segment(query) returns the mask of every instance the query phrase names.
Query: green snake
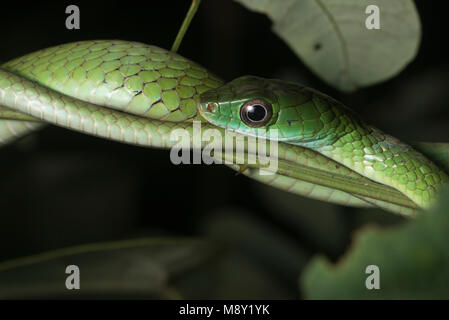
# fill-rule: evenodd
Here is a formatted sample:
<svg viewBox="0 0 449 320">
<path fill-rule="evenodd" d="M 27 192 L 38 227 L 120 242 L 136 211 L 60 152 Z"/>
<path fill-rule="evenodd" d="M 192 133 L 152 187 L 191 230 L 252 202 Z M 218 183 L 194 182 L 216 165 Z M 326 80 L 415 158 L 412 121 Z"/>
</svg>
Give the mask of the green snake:
<svg viewBox="0 0 449 320">
<path fill-rule="evenodd" d="M 270 138 L 270 132 L 277 128 L 279 145 L 279 157 L 294 166 L 306 166 L 318 172 L 331 172 L 338 176 L 351 177 L 366 184 L 390 186 L 392 196 L 405 195 L 404 203 L 389 203 L 371 198 L 367 195 L 355 194 L 324 184 L 293 178 L 282 172 L 269 176 L 259 175 L 252 170 L 243 170 L 244 174 L 275 187 L 295 193 L 340 204 L 361 207 L 379 206 L 388 210 L 410 215 L 419 207 L 426 208 L 431 204 L 439 187 L 449 179 L 441 169 L 412 147 L 365 123 L 339 102 L 315 90 L 290 82 L 247 76 L 226 83 L 201 66 L 175 53 L 157 47 L 135 42 L 112 40 L 99 40 L 69 43 L 38 51 L 10 61 L 0 66 L 0 144 L 5 144 L 48 123 L 112 140 L 148 147 L 169 148 L 176 144 L 169 136 L 174 129 L 181 128 L 191 132 L 193 120 L 201 121 L 203 127 L 250 136 Z"/>
</svg>

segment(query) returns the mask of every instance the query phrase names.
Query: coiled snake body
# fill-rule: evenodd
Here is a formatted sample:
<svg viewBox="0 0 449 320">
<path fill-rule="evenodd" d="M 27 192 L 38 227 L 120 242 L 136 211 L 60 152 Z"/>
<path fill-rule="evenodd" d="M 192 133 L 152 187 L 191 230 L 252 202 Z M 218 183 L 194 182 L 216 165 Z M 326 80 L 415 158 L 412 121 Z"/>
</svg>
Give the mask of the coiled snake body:
<svg viewBox="0 0 449 320">
<path fill-rule="evenodd" d="M 269 129 L 279 130 L 280 156 L 296 163 L 306 163 L 326 171 L 336 171 L 344 175 L 364 176 L 379 183 L 393 187 L 408 197 L 419 207 L 426 207 L 430 205 L 439 187 L 448 180 L 447 175 L 418 151 L 362 121 L 348 109 L 326 95 L 294 83 L 248 76 L 239 78 L 226 84 L 204 68 L 177 54 L 157 47 L 134 42 L 102 40 L 70 43 L 38 51 L 8 62 L 0 67 L 0 142 L 5 143 L 41 126 L 43 122 L 122 142 L 145 146 L 168 148 L 174 144 L 170 139 L 170 130 L 177 128 L 191 129 L 193 119 L 201 121 L 205 127 L 222 129 L 248 135 L 269 137 Z M 321 185 L 298 181 L 279 175 L 269 178 L 259 177 L 251 173 L 245 173 L 256 179 L 293 192 L 348 205 L 367 206 L 378 203 Z M 343 164 L 340 169 L 334 166 L 335 162 Z"/>
</svg>

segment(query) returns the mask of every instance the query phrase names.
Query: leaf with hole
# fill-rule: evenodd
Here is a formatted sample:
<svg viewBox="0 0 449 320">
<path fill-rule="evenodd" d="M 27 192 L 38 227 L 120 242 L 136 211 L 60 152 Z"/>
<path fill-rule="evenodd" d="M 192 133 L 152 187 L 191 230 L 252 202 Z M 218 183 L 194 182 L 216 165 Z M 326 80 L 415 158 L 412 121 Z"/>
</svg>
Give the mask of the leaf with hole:
<svg viewBox="0 0 449 320">
<path fill-rule="evenodd" d="M 317 75 L 329 84 L 343 91 L 352 91 L 384 81 L 396 75 L 406 67 L 416 55 L 420 43 L 421 29 L 419 16 L 412 0 L 289 0 L 281 1 L 259 0 L 235 0 L 252 10 L 266 14 L 273 21 L 273 30 L 284 40 L 309 68 L 313 70 Z M 371 21 L 375 12 L 367 6 L 376 6 L 379 10 L 379 29 L 368 29 L 365 23 Z"/>
</svg>

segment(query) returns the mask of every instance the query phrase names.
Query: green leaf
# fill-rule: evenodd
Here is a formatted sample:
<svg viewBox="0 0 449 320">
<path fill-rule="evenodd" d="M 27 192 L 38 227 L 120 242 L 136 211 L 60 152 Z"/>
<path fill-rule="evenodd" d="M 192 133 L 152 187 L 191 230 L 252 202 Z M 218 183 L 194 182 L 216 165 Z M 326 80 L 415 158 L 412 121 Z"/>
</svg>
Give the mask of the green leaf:
<svg viewBox="0 0 449 320">
<path fill-rule="evenodd" d="M 317 257 L 308 265 L 300 280 L 300 284 L 307 298 L 314 299 L 449 299 L 449 235 L 447 231 L 449 226 L 449 190 L 446 189 L 439 198 L 439 202 L 430 210 L 419 215 L 416 220 L 411 220 L 397 227 L 386 229 L 381 229 L 374 227 L 359 232 L 349 253 L 336 265 L 332 265 L 324 257 Z M 379 269 L 380 289 L 367 290 L 365 282 L 370 275 L 365 272 L 368 265 L 376 265 Z"/>
<path fill-rule="evenodd" d="M 0 264 L 0 299 L 61 297 L 68 298 L 85 298 L 89 297 L 100 298 L 110 297 L 119 298 L 129 297 L 154 298 L 178 298 L 176 292 L 169 286 L 169 282 L 172 277 L 191 269 L 206 261 L 214 254 L 215 250 L 209 245 L 202 241 L 187 239 L 165 238 L 142 238 L 119 241 L 88 244 L 46 252 L 35 255 L 2 262 Z M 65 285 L 66 279 L 69 275 L 65 273 L 67 265 L 76 265 L 80 272 L 80 290 L 68 290 Z"/>
<path fill-rule="evenodd" d="M 344 91 L 351 91 L 383 81 L 397 75 L 415 56 L 420 43 L 421 31 L 419 17 L 414 4 L 411 0 L 289 0 L 282 1 L 260 0 L 235 0 L 250 9 L 268 15 L 273 22 L 273 29 L 316 74 L 328 83 Z M 371 13 L 364 13 L 368 5 L 376 5 L 380 10 L 380 29 L 366 29 L 365 22 Z"/>
</svg>

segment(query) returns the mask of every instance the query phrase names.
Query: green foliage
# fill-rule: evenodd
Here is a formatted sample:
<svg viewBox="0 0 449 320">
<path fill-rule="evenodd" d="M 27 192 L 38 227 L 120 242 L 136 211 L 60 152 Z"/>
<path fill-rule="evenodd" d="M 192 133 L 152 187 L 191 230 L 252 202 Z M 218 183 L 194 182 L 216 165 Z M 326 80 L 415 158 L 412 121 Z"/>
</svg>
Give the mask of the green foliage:
<svg viewBox="0 0 449 320">
<path fill-rule="evenodd" d="M 447 231 L 449 226 L 449 190 L 445 190 L 440 196 L 440 201 L 430 211 L 422 212 L 416 220 L 409 221 L 398 227 L 383 229 L 371 227 L 358 233 L 355 238 L 353 246 L 349 253 L 336 265 L 332 265 L 323 257 L 314 258 L 303 273 L 300 282 L 301 287 L 307 298 L 314 299 L 449 299 L 449 235 Z M 365 281 L 368 276 L 365 272 L 367 265 L 377 265 L 380 270 L 380 289 L 366 290 Z"/>
<path fill-rule="evenodd" d="M 269 16 L 273 23 L 273 29 L 316 74 L 328 83 L 344 91 L 351 91 L 383 81 L 395 76 L 415 57 L 420 42 L 421 30 L 419 17 L 413 2 L 409 0 L 289 0 L 284 1 L 258 0 L 235 0 L 252 10 L 264 13 Z M 364 12 L 368 5 L 377 5 L 380 9 L 380 29 L 374 29 L 370 30 L 365 27 L 365 21 L 369 15 Z"/>
<path fill-rule="evenodd" d="M 207 261 L 215 252 L 211 246 L 200 240 L 196 240 L 169 238 L 139 238 L 120 241 L 97 243 L 66 248 L 8 261 L 0 263 L 0 299 L 29 298 L 44 298 L 60 297 L 69 298 L 106 297 L 124 298 L 129 297 L 178 298 L 178 294 L 169 286 L 171 278 L 187 271 Z M 63 285 L 69 275 L 65 273 L 67 265 L 75 265 L 79 268 L 81 276 L 80 293 L 69 290 Z"/>
</svg>

